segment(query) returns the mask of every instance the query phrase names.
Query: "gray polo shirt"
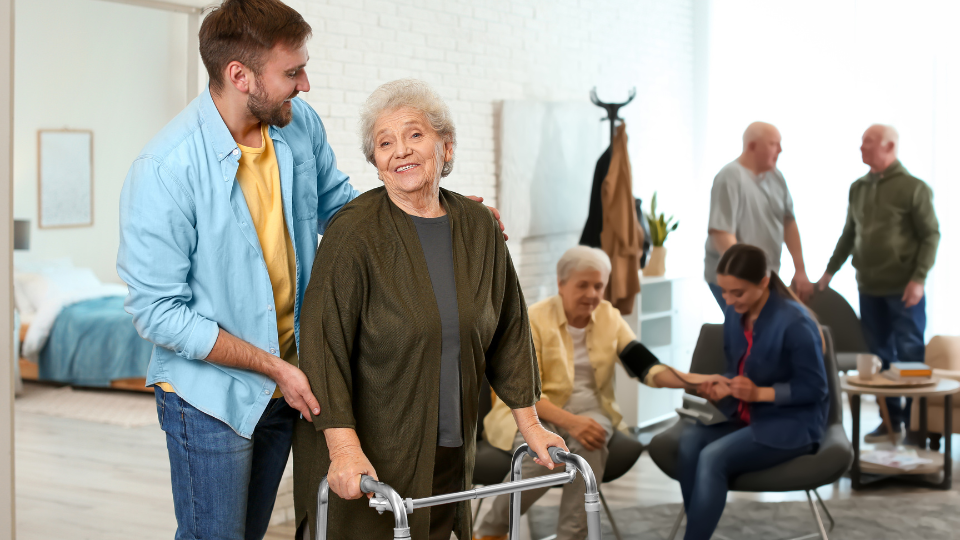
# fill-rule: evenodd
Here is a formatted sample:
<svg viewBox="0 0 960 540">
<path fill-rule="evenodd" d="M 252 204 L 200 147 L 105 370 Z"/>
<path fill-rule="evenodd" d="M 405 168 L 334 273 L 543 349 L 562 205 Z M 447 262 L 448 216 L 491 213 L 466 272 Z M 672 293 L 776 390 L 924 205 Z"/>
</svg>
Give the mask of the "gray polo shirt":
<svg viewBox="0 0 960 540">
<path fill-rule="evenodd" d="M 708 228 L 728 232 L 735 235 L 737 242 L 749 244 L 759 247 L 767 254 L 768 267 L 779 273 L 784 233 L 784 221 L 794 219 L 793 201 L 782 173 L 776 168 L 757 176 L 735 160 L 722 168 L 715 178 L 712 189 Z M 705 278 L 708 283 L 717 283 L 716 269 L 721 257 L 709 235 L 705 244 Z"/>
</svg>

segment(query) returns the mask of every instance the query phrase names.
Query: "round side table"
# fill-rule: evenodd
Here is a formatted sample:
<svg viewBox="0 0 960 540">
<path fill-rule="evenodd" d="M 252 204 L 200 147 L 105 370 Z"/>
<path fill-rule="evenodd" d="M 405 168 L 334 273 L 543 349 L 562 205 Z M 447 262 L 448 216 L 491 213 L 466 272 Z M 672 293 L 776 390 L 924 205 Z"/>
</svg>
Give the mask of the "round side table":
<svg viewBox="0 0 960 540">
<path fill-rule="evenodd" d="M 931 483 L 936 487 L 950 490 L 952 482 L 951 438 L 952 432 L 952 396 L 960 390 L 960 381 L 942 378 L 935 384 L 923 386 L 865 386 L 851 383 L 848 376 L 841 376 L 841 389 L 849 395 L 852 418 L 854 461 L 850 474 L 853 488 L 858 489 L 876 481 L 894 477 L 909 477 L 916 478 L 920 475 L 935 474 L 942 470 L 943 476 L 942 481 Z M 896 446 L 897 442 L 890 421 L 885 402 L 882 398 L 891 397 L 905 397 L 918 398 L 920 409 L 920 438 L 925 441 L 927 437 L 927 398 L 940 396 L 944 397 L 944 454 L 923 449 L 919 450 L 920 456 L 933 460 L 932 464 L 905 471 L 868 463 L 860 463 L 860 400 L 862 394 L 869 394 L 877 397 L 884 423 L 891 434 L 891 442 Z"/>
</svg>

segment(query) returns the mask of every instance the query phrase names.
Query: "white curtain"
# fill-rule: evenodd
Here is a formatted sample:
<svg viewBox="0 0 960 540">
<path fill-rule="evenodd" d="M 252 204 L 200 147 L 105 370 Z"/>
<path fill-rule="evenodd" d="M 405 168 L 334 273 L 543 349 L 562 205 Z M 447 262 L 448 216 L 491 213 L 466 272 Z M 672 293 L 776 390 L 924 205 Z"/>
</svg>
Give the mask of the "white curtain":
<svg viewBox="0 0 960 540">
<path fill-rule="evenodd" d="M 900 158 L 906 169 L 932 186 L 942 236 L 936 264 L 927 282 L 927 338 L 937 334 L 960 334 L 960 290 L 956 277 L 960 268 L 960 223 L 957 151 L 960 145 L 960 35 L 954 28 L 960 17 L 960 2 L 938 1 L 841 0 L 793 2 L 761 0 L 724 0 L 711 3 L 706 120 L 701 174 L 710 177 L 740 153 L 742 130 L 755 119 L 773 123 L 781 130 L 783 151 L 778 164 L 793 194 L 809 278 L 816 281 L 823 272 L 844 223 L 849 185 L 868 170 L 859 157 L 860 135 L 872 123 L 892 124 L 900 131 Z M 855 276 L 849 259 L 832 284 L 858 310 Z M 782 273 L 787 280 L 793 275 L 792 261 L 784 248 Z"/>
</svg>

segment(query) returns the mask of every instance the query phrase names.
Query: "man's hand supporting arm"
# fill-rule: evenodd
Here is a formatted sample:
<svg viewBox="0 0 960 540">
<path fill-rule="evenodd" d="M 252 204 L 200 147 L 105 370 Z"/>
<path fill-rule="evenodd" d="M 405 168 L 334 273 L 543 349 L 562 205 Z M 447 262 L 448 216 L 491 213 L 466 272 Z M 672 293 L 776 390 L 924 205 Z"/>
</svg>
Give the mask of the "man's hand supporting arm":
<svg viewBox="0 0 960 540">
<path fill-rule="evenodd" d="M 312 417 L 320 414 L 320 407 L 303 372 L 298 368 L 278 357 L 272 355 L 230 334 L 221 328 L 213 348 L 204 360 L 224 366 L 254 371 L 263 374 L 276 382 L 289 405 L 300 412 L 305 419 L 312 421 Z"/>
</svg>

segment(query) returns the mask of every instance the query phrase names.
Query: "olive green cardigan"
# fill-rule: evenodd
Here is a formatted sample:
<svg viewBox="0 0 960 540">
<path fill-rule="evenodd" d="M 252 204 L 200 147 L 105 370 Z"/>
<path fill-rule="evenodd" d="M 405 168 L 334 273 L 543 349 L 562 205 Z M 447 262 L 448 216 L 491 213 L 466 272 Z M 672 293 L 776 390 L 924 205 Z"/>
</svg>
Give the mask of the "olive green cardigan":
<svg viewBox="0 0 960 540">
<path fill-rule="evenodd" d="M 441 334 L 440 317 L 422 248 L 413 221 L 389 199 L 384 187 L 360 195 L 334 216 L 321 242 L 302 306 L 300 332 L 300 364 L 322 409 L 312 424 L 299 419 L 294 432 L 294 489 L 297 523 L 307 517 L 313 530 L 317 487 L 331 465 L 322 429 L 353 427 L 380 480 L 394 487 L 404 499 L 431 496 L 437 438 Z M 540 381 L 525 304 L 514 268 L 496 220 L 483 205 L 442 189 L 439 197 L 450 218 L 460 326 L 462 419 L 464 447 L 464 490 L 472 485 L 480 382 L 485 373 L 498 396 L 512 408 L 532 407 L 540 397 Z M 344 501 L 330 492 L 328 539 L 392 538 L 393 517 L 368 508 L 367 500 Z M 410 516 L 412 539 L 427 539 L 430 509 L 419 509 Z M 471 538 L 471 516 L 468 503 L 459 503 L 455 531 L 461 539 Z"/>
</svg>

